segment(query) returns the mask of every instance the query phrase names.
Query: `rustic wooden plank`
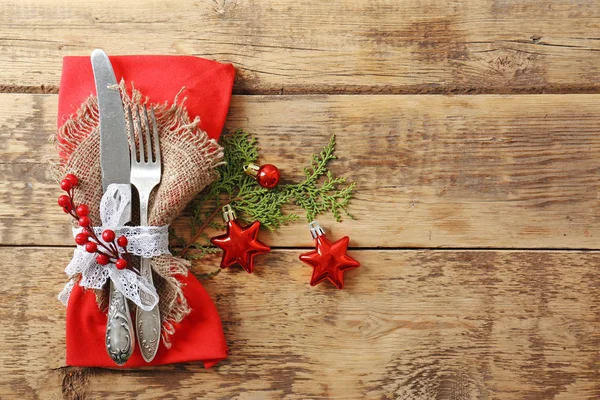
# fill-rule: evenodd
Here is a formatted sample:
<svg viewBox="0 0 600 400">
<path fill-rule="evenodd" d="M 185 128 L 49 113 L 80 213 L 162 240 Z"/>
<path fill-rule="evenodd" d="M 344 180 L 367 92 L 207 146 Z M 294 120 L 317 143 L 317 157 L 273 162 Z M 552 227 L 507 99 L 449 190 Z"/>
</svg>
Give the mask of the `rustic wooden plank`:
<svg viewBox="0 0 600 400">
<path fill-rule="evenodd" d="M 332 165 L 333 171 L 359 183 L 355 198 L 350 207 L 358 220 L 337 224 L 326 216 L 320 221 L 335 236 L 350 235 L 354 247 L 488 247 L 535 248 L 597 248 L 600 223 L 599 217 L 600 117 L 597 95 L 455 96 L 383 96 L 234 96 L 227 125 L 229 129 L 245 128 L 257 136 L 262 150 L 262 162 L 272 162 L 281 168 L 284 180 L 298 180 L 312 153 L 318 151 L 333 133 L 338 136 L 338 159 Z M 56 95 L 0 95 L 0 144 L 3 157 L 0 166 L 0 197 L 8 200 L 0 205 L 0 243 L 20 245 L 70 245 L 68 220 L 54 203 L 61 190 L 50 179 L 44 159 L 55 152 L 46 138 L 55 128 Z M 282 228 L 279 233 L 263 236 L 273 246 L 311 246 L 311 241 L 303 221 Z M 180 233 L 186 234 L 188 221 L 184 217 L 175 224 Z"/>
<path fill-rule="evenodd" d="M 4 262 L 4 281 L 0 293 L 4 301 L 0 304 L 0 398 L 49 398 L 58 389 L 92 398 L 135 399 L 174 398 L 258 398 L 287 399 L 315 398 L 496 399 L 597 399 L 600 395 L 600 361 L 597 354 L 600 341 L 600 289 L 597 271 L 600 252 L 491 251 L 420 251 L 366 250 L 350 252 L 363 266 L 346 274 L 346 288 L 341 292 L 327 284 L 309 287 L 310 268 L 298 261 L 299 251 L 279 250 L 257 259 L 257 271 L 251 275 L 237 271 L 225 271 L 212 280 L 203 281 L 221 313 L 232 356 L 208 372 L 196 363 L 133 371 L 64 369 L 64 307 L 54 298 L 63 281 L 62 270 L 72 251 L 62 248 L 1 248 L 0 253 Z M 197 274 L 213 270 L 219 260 L 210 257 L 195 267 Z"/>
<path fill-rule="evenodd" d="M 600 49 L 598 22 L 600 9 L 598 1 L 547 0 L 532 2 L 485 0 L 453 3 L 421 0 L 347 1 L 325 2 L 316 0 L 254 1 L 221 0 L 197 2 L 163 1 L 149 4 L 140 0 L 125 2 L 50 1 L 30 3 L 8 0 L 0 4 L 0 87 L 2 91 L 57 92 L 63 55 L 87 55 L 94 47 L 102 47 L 110 54 L 185 54 L 232 62 L 238 69 L 237 93 L 458 93 L 559 92 L 598 92 L 600 85 Z"/>
<path fill-rule="evenodd" d="M 58 368 L 64 365 L 64 348 L 65 314 L 64 309 L 55 297 L 64 285 L 64 279 L 60 273 L 61 267 L 68 258 L 70 251 L 66 249 L 56 250 L 32 248 L 14 248 L 0 247 L 0 254 L 6 258 L 3 263 L 3 282 L 0 286 L 0 344 L 2 350 L 0 354 L 0 398 L 49 398 L 60 399 L 61 372 Z M 39 395 L 40 391 L 44 391 L 44 395 Z"/>
</svg>

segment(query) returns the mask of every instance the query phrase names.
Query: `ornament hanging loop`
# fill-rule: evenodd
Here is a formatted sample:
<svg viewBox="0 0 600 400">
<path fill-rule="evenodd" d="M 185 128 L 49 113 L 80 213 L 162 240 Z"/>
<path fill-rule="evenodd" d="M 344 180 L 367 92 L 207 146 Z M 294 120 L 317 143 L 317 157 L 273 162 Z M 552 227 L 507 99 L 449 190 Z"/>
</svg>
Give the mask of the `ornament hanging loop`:
<svg viewBox="0 0 600 400">
<path fill-rule="evenodd" d="M 258 175 L 260 167 L 257 165 L 253 163 L 249 163 L 251 164 L 244 165 L 243 168 L 244 171 L 247 175 L 255 177 Z"/>
<path fill-rule="evenodd" d="M 314 220 L 308 224 L 312 238 L 314 239 L 325 234 L 324 230 L 316 220 Z"/>
<path fill-rule="evenodd" d="M 223 211 L 222 216 L 225 223 L 229 222 L 236 219 L 237 218 L 235 212 L 229 204 L 223 206 Z"/>
</svg>

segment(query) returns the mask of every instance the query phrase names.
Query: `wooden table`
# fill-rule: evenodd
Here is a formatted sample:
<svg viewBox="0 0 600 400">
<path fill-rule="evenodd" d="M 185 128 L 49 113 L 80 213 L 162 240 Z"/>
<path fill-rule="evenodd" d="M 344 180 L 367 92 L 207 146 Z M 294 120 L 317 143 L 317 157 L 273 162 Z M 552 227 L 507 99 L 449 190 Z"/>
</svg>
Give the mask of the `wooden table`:
<svg viewBox="0 0 600 400">
<path fill-rule="evenodd" d="M 80 1 L 29 2 L 6 0 L 0 4 L 0 253 L 3 263 L 0 293 L 0 398 L 206 399 L 600 399 L 600 290 L 598 240 L 600 233 L 600 2 L 561 0 L 520 1 L 474 0 L 468 2 L 404 0 L 304 1 L 106 1 L 103 5 Z M 226 273 L 204 282 L 222 316 L 232 356 L 211 370 L 192 364 L 127 371 L 67 367 L 64 360 L 65 310 L 55 297 L 65 282 L 63 270 L 72 252 L 69 225 L 55 204 L 59 191 L 49 174 L 46 159 L 55 152 L 47 138 L 55 131 L 61 56 L 88 54 L 97 46 L 112 54 L 189 54 L 233 63 L 238 71 L 227 129 L 244 128 L 259 137 L 264 162 L 275 163 L 289 179 L 301 178 L 301 168 L 332 134 L 338 135 L 338 159 L 331 168 L 359 184 L 350 210 L 357 218 L 337 225 L 331 218 L 320 218 L 331 238 L 351 236 L 351 255 L 362 263 L 362 268 L 347 274 L 346 288 L 340 292 L 327 284 L 309 287 L 310 269 L 298 261 L 298 254 L 312 246 L 305 222 L 294 223 L 264 238 L 275 250 L 260 259 L 256 274 Z M 213 270 L 216 259 L 193 267 L 195 274 Z M 182 230 L 185 216 L 176 225 Z"/>
</svg>

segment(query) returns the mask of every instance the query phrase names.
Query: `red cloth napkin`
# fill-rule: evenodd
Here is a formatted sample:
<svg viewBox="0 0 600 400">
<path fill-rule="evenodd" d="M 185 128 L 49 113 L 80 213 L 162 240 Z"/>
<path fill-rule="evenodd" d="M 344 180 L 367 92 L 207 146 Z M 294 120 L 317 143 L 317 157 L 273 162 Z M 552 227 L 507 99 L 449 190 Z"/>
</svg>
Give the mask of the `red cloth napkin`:
<svg viewBox="0 0 600 400">
<path fill-rule="evenodd" d="M 184 86 L 183 97 L 188 97 L 185 105 L 191 118 L 200 117 L 202 129 L 212 138 L 218 139 L 223 128 L 230 101 L 235 72 L 233 65 L 188 56 L 111 56 L 111 61 L 118 82 L 123 78 L 129 86 L 131 82 L 154 103 L 171 102 Z M 154 360 L 149 364 L 144 361 L 137 346 L 132 356 L 121 368 L 126 368 L 194 361 L 203 361 L 208 368 L 227 357 L 227 348 L 219 315 L 212 301 L 200 283 L 191 273 L 181 279 L 184 294 L 192 311 L 181 323 L 176 325 L 176 331 L 171 340 L 172 346 L 167 350 L 162 343 Z M 106 314 L 100 311 L 97 305 L 94 292 L 75 285 L 67 307 L 66 330 L 67 354 L 66 361 L 68 365 L 119 368 L 109 357 L 105 348 Z M 58 119 L 59 128 L 71 116 L 90 95 L 96 94 L 90 57 L 65 57 L 59 94 Z M 60 154 L 64 158 L 68 158 L 69 154 Z"/>
<path fill-rule="evenodd" d="M 207 369 L 227 357 L 227 347 L 223 333 L 220 317 L 212 301 L 206 291 L 191 273 L 186 277 L 180 280 L 185 284 L 184 293 L 192 310 L 181 323 L 175 325 L 176 331 L 171 340 L 171 348 L 167 350 L 161 342 L 156 356 L 150 364 L 144 361 L 137 343 L 134 352 L 130 358 L 122 367 L 127 368 L 195 361 L 202 360 Z M 109 357 L 105 345 L 105 337 L 107 321 L 107 315 L 98 309 L 94 292 L 75 285 L 71 294 L 67 310 L 66 336 L 67 346 L 67 352 L 66 363 L 71 366 L 85 366 L 119 368 Z"/>
<path fill-rule="evenodd" d="M 123 78 L 128 86 L 132 81 L 136 88 L 149 97 L 151 102 L 158 103 L 171 102 L 183 87 L 187 88 L 182 95 L 187 98 L 185 105 L 191 118 L 200 117 L 202 129 L 212 138 L 218 139 L 222 131 L 229 106 L 235 70 L 231 64 L 223 64 L 213 61 L 191 56 L 111 56 L 110 58 L 118 83 Z M 90 95 L 96 93 L 90 57 L 76 56 L 64 57 L 58 104 L 58 124 L 59 128 L 69 118 Z"/>
</svg>

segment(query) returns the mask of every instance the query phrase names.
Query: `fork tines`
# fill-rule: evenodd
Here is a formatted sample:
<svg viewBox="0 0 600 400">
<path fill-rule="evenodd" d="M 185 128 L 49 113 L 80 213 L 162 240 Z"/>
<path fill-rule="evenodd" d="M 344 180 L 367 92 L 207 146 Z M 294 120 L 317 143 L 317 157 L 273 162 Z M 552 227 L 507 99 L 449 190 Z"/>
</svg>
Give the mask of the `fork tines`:
<svg viewBox="0 0 600 400">
<path fill-rule="evenodd" d="M 156 163 L 160 164 L 161 160 L 159 147 L 159 140 L 154 108 L 150 106 L 150 117 L 147 106 L 143 104 L 143 118 L 141 117 L 139 107 L 133 106 L 128 107 L 128 122 L 130 129 L 130 135 L 129 137 L 132 163 L 138 163 L 142 164 L 149 163 Z M 132 108 L 135 108 L 135 120 L 133 116 Z M 135 138 L 137 131 L 137 141 Z M 135 146 L 138 141 L 139 146 Z"/>
</svg>

